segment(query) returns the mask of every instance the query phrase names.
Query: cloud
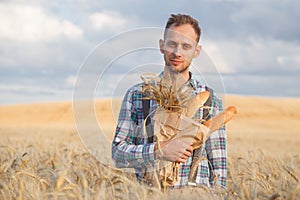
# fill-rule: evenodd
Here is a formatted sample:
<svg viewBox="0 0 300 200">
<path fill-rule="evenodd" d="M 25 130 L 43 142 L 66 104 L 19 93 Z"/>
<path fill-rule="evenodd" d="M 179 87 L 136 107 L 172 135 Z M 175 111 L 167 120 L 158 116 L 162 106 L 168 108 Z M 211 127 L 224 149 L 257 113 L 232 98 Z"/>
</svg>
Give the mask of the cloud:
<svg viewBox="0 0 300 200">
<path fill-rule="evenodd" d="M 262 1 L 259 3 L 251 3 L 251 1 L 241 1 L 236 4 L 239 5 L 240 9 L 236 9 L 231 15 L 231 19 L 234 24 L 238 25 L 240 34 L 242 33 L 245 34 L 258 35 L 266 37 L 270 37 L 282 40 L 288 40 L 299 41 L 299 36 L 300 28 L 297 24 L 300 18 L 300 14 L 298 10 L 299 5 L 299 1 L 285 1 L 276 0 L 272 1 Z"/>
<path fill-rule="evenodd" d="M 204 46 L 203 46 L 201 54 L 204 54 L 205 53 L 212 61 L 219 73 L 234 73 L 235 71 L 233 67 L 232 69 L 232 61 L 228 60 L 228 59 L 225 55 L 224 57 L 223 47 L 217 42 L 210 40 L 205 40 L 207 41 L 203 42 Z M 231 46 L 230 46 L 231 48 L 233 47 Z M 203 55 L 199 55 L 201 56 Z"/>
<path fill-rule="evenodd" d="M 59 88 L 45 87 L 41 87 L 35 84 L 36 85 L 17 85 L 19 84 L 4 85 L 0 84 L 0 91 L 1 93 L 0 104 L 17 104 L 24 103 L 43 102 L 68 100 L 69 102 L 72 98 L 72 90 L 63 89 Z"/>
<path fill-rule="evenodd" d="M 122 27 L 126 24 L 126 20 L 117 12 L 113 11 L 105 11 L 101 12 L 98 12 L 90 14 L 89 19 L 90 22 L 93 28 L 99 31 L 102 30 L 113 29 Z"/>
<path fill-rule="evenodd" d="M 264 94 L 268 95 L 277 94 L 276 90 L 282 91 L 282 95 L 288 94 L 300 97 L 300 92 L 297 86 L 300 73 L 299 42 L 300 27 L 298 23 L 300 14 L 297 9 L 300 5 L 299 1 L 264 1 L 257 4 L 251 1 L 229 0 L 191 0 L 189 4 L 175 4 L 170 0 L 163 1 L 158 8 L 156 1 L 146 1 L 132 0 L 128 2 L 115 0 L 66 0 L 63 5 L 61 1 L 31 0 L 24 2 L 20 0 L 0 0 L 0 80 L 2 95 L 0 102 L 18 102 L 42 99 L 69 98 L 72 92 L 72 86 L 75 80 L 74 76 L 82 63 L 92 49 L 107 39 L 130 30 L 142 27 L 158 27 L 163 28 L 171 13 L 187 13 L 199 20 L 203 31 L 202 39 L 203 49 L 223 77 L 226 90 L 231 93 Z M 131 46 L 137 46 L 141 36 L 153 41 L 150 46 L 157 47 L 157 40 L 162 36 L 157 34 L 158 38 L 150 31 L 146 31 L 139 35 L 131 35 L 125 39 L 120 37 L 120 43 L 110 43 L 99 54 L 105 58 L 116 58 L 110 66 L 99 61 L 98 54 L 91 63 L 97 68 L 107 68 L 104 78 L 108 77 L 107 81 L 120 79 L 125 74 L 124 81 L 119 81 L 118 90 L 125 91 L 128 83 L 136 76 L 126 75 L 134 68 L 138 74 L 149 69 L 153 70 L 153 66 L 159 70 L 163 62 L 161 54 L 151 50 L 144 49 L 128 52 L 121 56 L 119 50 Z M 110 94 L 115 85 L 104 82 L 103 94 Z M 209 64 L 209 59 L 205 61 Z"/>
<path fill-rule="evenodd" d="M 43 8 L 35 5 L 26 5 L 15 3 L 0 3 L 0 22 L 1 26 L 0 35 L 0 39 L 18 42 L 47 42 L 55 40 L 60 38 L 75 39 L 80 38 L 83 34 L 83 30 L 78 26 L 67 20 L 60 19 L 56 16 L 48 14 Z"/>
<path fill-rule="evenodd" d="M 277 61 L 280 65 L 287 66 L 300 66 L 300 55 L 282 55 L 284 56 L 279 56 L 277 57 Z"/>
<path fill-rule="evenodd" d="M 75 75 L 72 75 L 68 76 L 65 80 L 65 84 L 67 88 L 73 88 L 74 84 L 75 86 L 76 80 L 76 76 Z"/>
<path fill-rule="evenodd" d="M 300 60 L 298 52 L 300 52 L 300 48 L 298 44 L 291 41 L 287 41 L 271 38 L 254 37 L 244 38 L 244 41 L 230 39 L 226 40 L 211 40 L 209 39 L 203 42 L 203 47 L 206 51 L 221 73 L 235 73 L 262 74 L 266 75 L 277 74 L 300 74 L 300 67 L 299 69 Z"/>
<path fill-rule="evenodd" d="M 257 74 L 252 75 L 242 74 L 235 74 L 233 75 L 223 75 L 224 85 L 226 93 L 242 94 L 255 95 L 267 96 L 280 97 L 300 97 L 300 87 L 294 87 L 300 84 L 300 79 L 296 76 L 274 75 L 267 76 Z"/>
<path fill-rule="evenodd" d="M 53 94 L 51 95 L 58 93 L 58 91 L 51 88 L 42 88 L 38 86 L 30 85 L 23 85 L 11 84 L 9 85 L 0 85 L 0 89 L 1 93 L 4 92 L 8 92 L 22 94 L 29 94 L 33 95 L 38 94 Z"/>
</svg>

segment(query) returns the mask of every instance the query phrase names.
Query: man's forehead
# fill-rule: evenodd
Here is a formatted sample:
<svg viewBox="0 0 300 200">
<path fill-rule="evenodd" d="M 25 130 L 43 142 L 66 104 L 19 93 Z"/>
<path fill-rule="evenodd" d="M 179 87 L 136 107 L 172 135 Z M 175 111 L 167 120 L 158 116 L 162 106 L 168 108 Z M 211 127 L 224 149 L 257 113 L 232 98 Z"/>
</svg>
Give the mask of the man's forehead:
<svg viewBox="0 0 300 200">
<path fill-rule="evenodd" d="M 179 26 L 175 26 L 173 24 L 170 28 L 165 30 L 165 40 L 170 40 L 186 42 L 191 43 L 198 43 L 196 42 L 197 38 L 197 35 L 195 31 L 194 30 L 191 25 L 187 24 L 184 25 Z"/>
<path fill-rule="evenodd" d="M 167 31 L 166 29 L 165 40 L 166 41 L 172 41 L 180 43 L 186 43 L 193 44 L 197 44 L 196 40 L 194 40 L 196 39 L 190 36 L 192 35 L 182 33 L 168 29 Z"/>
</svg>

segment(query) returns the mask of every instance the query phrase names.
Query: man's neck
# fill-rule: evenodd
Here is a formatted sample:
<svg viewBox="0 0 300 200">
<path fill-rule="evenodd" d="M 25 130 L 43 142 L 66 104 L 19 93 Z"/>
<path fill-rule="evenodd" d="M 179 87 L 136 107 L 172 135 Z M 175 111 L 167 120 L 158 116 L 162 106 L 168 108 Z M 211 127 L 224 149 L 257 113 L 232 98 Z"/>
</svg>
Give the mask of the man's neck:
<svg viewBox="0 0 300 200">
<path fill-rule="evenodd" d="M 186 82 L 190 79 L 190 75 L 188 69 L 187 70 L 183 72 L 179 72 L 178 75 L 179 76 L 183 77 L 183 78 L 185 81 Z"/>
<path fill-rule="evenodd" d="M 182 87 L 181 86 L 190 80 L 191 76 L 188 70 L 188 69 L 183 72 L 180 73 L 171 69 L 170 67 L 166 66 L 164 68 L 163 78 L 164 76 L 165 81 L 169 82 L 171 84 L 176 84 L 176 86 L 174 85 L 176 88 Z"/>
</svg>

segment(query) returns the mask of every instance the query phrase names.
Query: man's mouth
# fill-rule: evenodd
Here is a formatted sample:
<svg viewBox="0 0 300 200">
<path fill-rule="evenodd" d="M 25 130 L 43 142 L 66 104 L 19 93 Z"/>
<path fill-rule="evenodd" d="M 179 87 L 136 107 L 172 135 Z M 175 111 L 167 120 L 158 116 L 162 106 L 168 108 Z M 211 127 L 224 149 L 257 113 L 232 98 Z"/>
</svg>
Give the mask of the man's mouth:
<svg viewBox="0 0 300 200">
<path fill-rule="evenodd" d="M 174 66 L 180 65 L 183 61 L 182 60 L 172 59 L 171 60 L 172 65 L 176 65 Z"/>
</svg>

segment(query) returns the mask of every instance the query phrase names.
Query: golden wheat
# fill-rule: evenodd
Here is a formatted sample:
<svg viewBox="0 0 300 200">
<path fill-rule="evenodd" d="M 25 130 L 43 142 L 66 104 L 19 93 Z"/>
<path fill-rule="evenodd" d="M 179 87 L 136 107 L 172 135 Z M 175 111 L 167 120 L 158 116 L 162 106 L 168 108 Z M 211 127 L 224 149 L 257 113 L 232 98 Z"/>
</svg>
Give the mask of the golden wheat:
<svg viewBox="0 0 300 200">
<path fill-rule="evenodd" d="M 202 199 L 300 199 L 300 186 L 299 182 L 300 170 L 300 157 L 298 156 L 276 159 L 266 155 L 261 152 L 250 153 L 242 157 L 229 157 L 229 169 L 228 186 L 227 190 L 219 188 L 209 188 L 202 186 L 170 190 L 163 194 L 156 189 L 141 184 L 136 181 L 134 175 L 125 173 L 121 170 L 113 169 L 107 167 L 103 165 L 91 155 L 78 145 L 78 148 L 70 148 L 66 145 L 48 145 L 49 149 L 41 150 L 42 148 L 34 142 L 27 144 L 22 141 L 11 141 L 10 147 L 2 145 L 0 149 L 0 199 L 140 199 L 188 199 L 202 197 Z"/>
</svg>

